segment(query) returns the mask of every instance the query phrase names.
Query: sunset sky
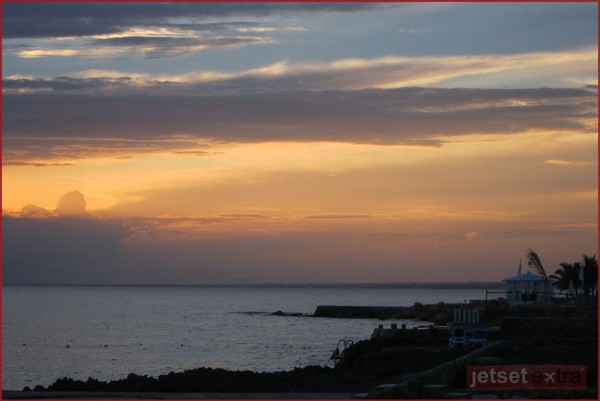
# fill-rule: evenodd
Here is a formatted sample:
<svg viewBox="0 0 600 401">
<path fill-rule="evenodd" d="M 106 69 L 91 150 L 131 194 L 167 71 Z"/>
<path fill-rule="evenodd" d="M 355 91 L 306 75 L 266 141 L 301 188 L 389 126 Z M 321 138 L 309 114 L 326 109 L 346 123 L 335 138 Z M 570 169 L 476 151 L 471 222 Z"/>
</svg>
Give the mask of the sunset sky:
<svg viewBox="0 0 600 401">
<path fill-rule="evenodd" d="M 528 248 L 535 249 L 550 274 L 563 261 L 574 262 L 597 253 L 598 149 L 598 3 L 2 3 L 3 54 L 2 145 L 3 279 L 5 283 L 107 283 L 134 284 L 406 282 L 421 281 L 496 281 L 514 275 Z"/>
</svg>

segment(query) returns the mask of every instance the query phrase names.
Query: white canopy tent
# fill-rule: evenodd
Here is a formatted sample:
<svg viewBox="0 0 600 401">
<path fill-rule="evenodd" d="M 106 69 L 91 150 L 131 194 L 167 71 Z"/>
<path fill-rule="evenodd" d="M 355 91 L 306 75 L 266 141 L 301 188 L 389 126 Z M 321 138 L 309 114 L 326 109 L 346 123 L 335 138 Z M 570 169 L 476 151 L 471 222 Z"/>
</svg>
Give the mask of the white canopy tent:
<svg viewBox="0 0 600 401">
<path fill-rule="evenodd" d="M 537 303 L 543 303 L 551 300 L 552 287 L 550 281 L 543 277 L 532 273 L 529 271 L 526 273 L 517 275 L 503 280 L 506 284 L 506 298 L 510 306 Z"/>
</svg>

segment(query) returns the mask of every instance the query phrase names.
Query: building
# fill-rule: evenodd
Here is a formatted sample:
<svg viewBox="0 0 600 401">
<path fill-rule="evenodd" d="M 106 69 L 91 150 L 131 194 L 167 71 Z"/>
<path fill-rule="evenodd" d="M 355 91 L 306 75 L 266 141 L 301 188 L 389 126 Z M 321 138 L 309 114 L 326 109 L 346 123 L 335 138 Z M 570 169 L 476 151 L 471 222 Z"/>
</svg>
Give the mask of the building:
<svg viewBox="0 0 600 401">
<path fill-rule="evenodd" d="M 546 303 L 552 301 L 552 288 L 550 280 L 538 275 L 532 273 L 529 271 L 524 274 L 519 274 L 515 276 L 507 278 L 503 280 L 506 284 L 506 298 L 510 306 Z"/>
</svg>

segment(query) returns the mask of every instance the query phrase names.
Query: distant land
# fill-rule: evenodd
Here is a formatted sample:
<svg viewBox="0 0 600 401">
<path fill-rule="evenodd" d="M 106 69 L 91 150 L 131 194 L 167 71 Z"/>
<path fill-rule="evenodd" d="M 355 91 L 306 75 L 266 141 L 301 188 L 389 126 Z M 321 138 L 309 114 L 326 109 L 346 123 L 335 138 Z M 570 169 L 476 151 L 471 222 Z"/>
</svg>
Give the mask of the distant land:
<svg viewBox="0 0 600 401">
<path fill-rule="evenodd" d="M 467 282 L 416 282 L 394 283 L 240 283 L 218 284 L 76 284 L 72 283 L 60 284 L 3 284 L 3 286 L 26 286 L 55 287 L 66 286 L 70 287 L 74 286 L 85 287 L 213 287 L 217 288 L 222 287 L 245 287 L 268 288 L 357 288 L 406 289 L 410 288 L 435 289 L 504 289 L 506 285 L 502 282 L 465 281 Z"/>
</svg>

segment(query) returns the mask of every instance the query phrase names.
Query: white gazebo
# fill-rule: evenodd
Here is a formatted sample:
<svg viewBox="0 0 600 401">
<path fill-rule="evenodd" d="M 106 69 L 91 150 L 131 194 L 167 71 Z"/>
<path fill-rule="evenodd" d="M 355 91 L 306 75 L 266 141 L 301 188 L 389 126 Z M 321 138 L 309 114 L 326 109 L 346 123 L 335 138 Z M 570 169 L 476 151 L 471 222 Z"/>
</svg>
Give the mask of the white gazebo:
<svg viewBox="0 0 600 401">
<path fill-rule="evenodd" d="M 552 293 L 552 289 L 550 281 L 543 277 L 532 273 L 529 271 L 524 274 L 519 274 L 515 276 L 507 278 L 503 280 L 506 284 L 506 298 L 510 306 L 533 304 L 537 304 L 547 302 L 551 300 Z"/>
</svg>

